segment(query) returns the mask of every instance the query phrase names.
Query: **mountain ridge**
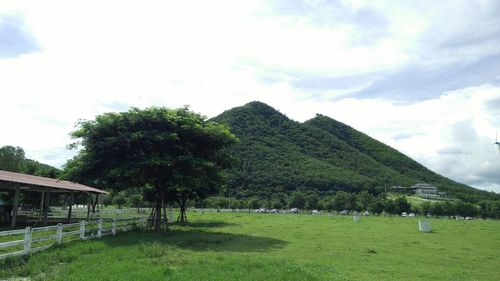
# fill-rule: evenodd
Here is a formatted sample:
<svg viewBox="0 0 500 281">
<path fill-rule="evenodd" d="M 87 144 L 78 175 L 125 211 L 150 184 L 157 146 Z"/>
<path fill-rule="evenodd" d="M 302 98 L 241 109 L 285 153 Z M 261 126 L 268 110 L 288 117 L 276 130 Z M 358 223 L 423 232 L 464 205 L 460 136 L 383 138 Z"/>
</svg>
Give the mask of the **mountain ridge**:
<svg viewBox="0 0 500 281">
<path fill-rule="evenodd" d="M 228 191 L 232 196 L 241 197 L 255 196 L 267 197 L 276 192 L 289 192 L 295 190 L 310 190 L 327 194 L 341 190 L 355 192 L 366 190 L 374 192 L 393 185 L 411 185 L 421 182 L 425 182 L 436 185 L 440 189 L 458 198 L 472 200 L 488 197 L 493 194 L 459 183 L 433 172 L 414 160 L 391 147 L 345 124 L 320 114 L 313 118 L 302 123 L 294 121 L 265 103 L 255 101 L 226 111 L 211 119 L 228 125 L 231 130 L 241 141 L 230 150 L 240 161 L 229 173 Z"/>
</svg>

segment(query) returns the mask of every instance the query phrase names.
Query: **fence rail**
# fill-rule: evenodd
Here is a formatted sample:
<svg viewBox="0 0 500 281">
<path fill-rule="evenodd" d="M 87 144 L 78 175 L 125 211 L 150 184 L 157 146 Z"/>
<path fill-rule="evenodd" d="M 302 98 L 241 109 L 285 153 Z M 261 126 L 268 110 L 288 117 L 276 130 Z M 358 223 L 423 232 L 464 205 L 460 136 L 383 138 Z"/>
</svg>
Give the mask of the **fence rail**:
<svg viewBox="0 0 500 281">
<path fill-rule="evenodd" d="M 71 217 L 72 220 L 81 220 L 87 218 L 87 214 L 93 219 L 118 217 L 129 218 L 144 216 L 147 216 L 150 212 L 151 208 L 123 208 L 119 209 L 113 208 L 99 208 L 92 212 L 88 213 L 87 207 L 83 207 L 76 205 L 72 208 Z M 43 219 L 39 209 L 35 208 L 32 206 L 21 206 L 18 211 L 18 218 L 22 220 L 33 221 L 39 221 Z M 69 218 L 69 209 L 58 206 L 53 206 L 49 208 L 47 215 L 47 219 L 54 220 Z"/>
<path fill-rule="evenodd" d="M 0 242 L 0 260 L 10 257 L 24 255 L 44 250 L 54 245 L 76 240 L 84 240 L 98 238 L 108 235 L 115 235 L 120 232 L 126 232 L 141 227 L 145 227 L 147 222 L 147 218 L 141 217 L 142 218 L 120 219 L 101 219 L 94 221 L 82 221 L 78 223 L 64 224 L 59 223 L 53 226 L 39 227 L 33 228 L 28 226 L 24 229 L 5 231 L 0 232 L 0 236 L 4 241 L 8 236 L 12 240 Z"/>
</svg>

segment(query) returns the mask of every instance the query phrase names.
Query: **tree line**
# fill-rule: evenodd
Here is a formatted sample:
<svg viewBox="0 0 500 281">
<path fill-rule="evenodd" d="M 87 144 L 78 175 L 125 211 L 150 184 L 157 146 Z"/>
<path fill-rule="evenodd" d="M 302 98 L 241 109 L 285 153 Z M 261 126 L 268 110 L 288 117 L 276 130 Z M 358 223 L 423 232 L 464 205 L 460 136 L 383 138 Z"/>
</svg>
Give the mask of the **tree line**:
<svg viewBox="0 0 500 281">
<path fill-rule="evenodd" d="M 320 210 L 329 212 L 356 211 L 361 212 L 368 211 L 373 214 L 380 214 L 401 215 L 403 212 L 440 217 L 447 216 L 454 216 L 491 218 L 500 219 L 500 201 L 482 201 L 478 205 L 460 200 L 448 201 L 425 201 L 419 204 L 410 204 L 405 196 L 400 196 L 393 199 L 387 198 L 386 194 L 380 194 L 375 196 L 365 191 L 358 193 L 351 193 L 339 191 L 334 195 L 321 198 L 317 193 L 304 193 L 296 191 L 287 196 L 282 194 L 278 194 L 267 199 L 262 199 L 255 197 L 244 199 L 231 198 L 220 196 L 211 197 L 197 204 L 193 204 L 193 207 L 215 208 L 226 209 L 246 209 L 253 210 L 263 208 L 270 210 L 274 209 L 281 210 L 295 208 L 306 210 Z"/>
<path fill-rule="evenodd" d="M 392 199 L 387 197 L 385 193 L 374 195 L 366 191 L 358 193 L 351 193 L 340 191 L 333 195 L 323 197 L 316 193 L 295 191 L 288 195 L 279 192 L 268 198 L 249 197 L 244 199 L 219 196 L 211 196 L 202 200 L 190 201 L 187 207 L 221 209 L 246 209 L 251 211 L 263 208 L 270 210 L 274 209 L 281 210 L 296 208 L 307 211 L 318 210 L 329 212 L 355 211 L 362 212 L 367 211 L 372 214 L 401 215 L 403 212 L 435 217 L 454 216 L 490 218 L 500 219 L 500 201 L 483 201 L 477 205 L 472 203 L 459 200 L 449 201 L 427 201 L 417 204 L 411 204 L 405 196 L 399 196 Z M 143 207 L 150 207 L 151 203 L 144 201 L 138 190 L 129 190 L 108 195 L 103 198 L 103 205 L 125 206 L 138 208 Z M 174 201 L 172 207 L 180 207 Z"/>
</svg>

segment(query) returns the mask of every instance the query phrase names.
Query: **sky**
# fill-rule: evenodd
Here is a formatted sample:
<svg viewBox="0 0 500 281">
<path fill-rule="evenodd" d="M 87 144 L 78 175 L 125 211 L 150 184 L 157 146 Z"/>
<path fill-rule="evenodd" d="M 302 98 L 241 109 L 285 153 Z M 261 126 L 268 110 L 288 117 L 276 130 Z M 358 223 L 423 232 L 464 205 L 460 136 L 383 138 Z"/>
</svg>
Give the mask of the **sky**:
<svg viewBox="0 0 500 281">
<path fill-rule="evenodd" d="M 481 189 L 500 192 L 500 152 L 494 145 L 496 131 L 500 131 L 500 0 L 465 1 L 374 1 L 352 0 L 324 1 L 319 0 L 171 1 L 110 1 L 19 1 L 1 0 L 0 8 L 0 146 L 11 145 L 23 147 L 28 157 L 60 168 L 76 152 L 65 149 L 72 141 L 69 135 L 78 120 L 90 120 L 100 113 L 153 106 L 180 107 L 187 105 L 194 111 L 213 117 L 229 109 L 256 100 L 267 103 L 294 120 L 302 122 L 320 113 L 341 121 L 401 151 L 437 173 Z"/>
</svg>

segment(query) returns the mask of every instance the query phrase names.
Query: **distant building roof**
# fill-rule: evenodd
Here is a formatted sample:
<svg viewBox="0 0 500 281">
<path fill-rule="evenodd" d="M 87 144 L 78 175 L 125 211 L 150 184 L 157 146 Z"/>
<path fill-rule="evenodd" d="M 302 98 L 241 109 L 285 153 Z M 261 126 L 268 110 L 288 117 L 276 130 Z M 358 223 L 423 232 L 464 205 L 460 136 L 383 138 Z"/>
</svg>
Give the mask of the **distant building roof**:
<svg viewBox="0 0 500 281">
<path fill-rule="evenodd" d="M 0 170 L 0 189 L 12 189 L 20 185 L 26 185 L 37 191 L 67 192 L 75 191 L 78 192 L 85 192 L 106 194 L 107 192 L 96 188 L 68 181 L 36 176 L 29 175 L 11 172 Z M 18 184 L 15 186 L 9 186 L 4 183 L 13 183 Z"/>
<path fill-rule="evenodd" d="M 411 187 L 417 189 L 419 188 L 424 189 L 436 189 L 436 187 L 426 183 L 418 183 Z"/>
<path fill-rule="evenodd" d="M 393 186 L 390 188 L 395 189 L 411 189 L 411 187 L 399 186 Z"/>
</svg>

